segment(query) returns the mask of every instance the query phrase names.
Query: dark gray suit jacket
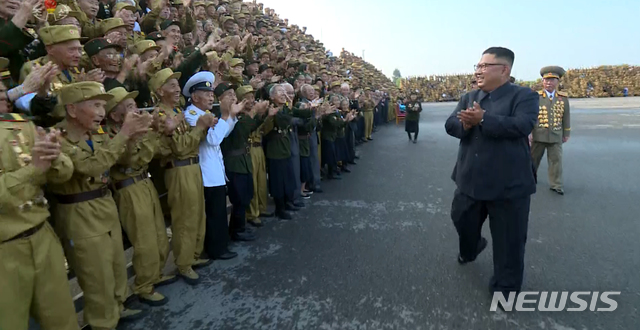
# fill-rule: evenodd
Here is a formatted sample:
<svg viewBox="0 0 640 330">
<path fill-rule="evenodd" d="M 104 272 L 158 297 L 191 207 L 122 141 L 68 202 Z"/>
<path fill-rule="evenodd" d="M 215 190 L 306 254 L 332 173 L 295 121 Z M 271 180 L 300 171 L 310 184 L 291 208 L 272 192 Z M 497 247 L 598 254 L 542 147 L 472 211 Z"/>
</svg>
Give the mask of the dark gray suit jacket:
<svg viewBox="0 0 640 330">
<path fill-rule="evenodd" d="M 490 93 L 476 90 L 463 95 L 455 110 L 446 121 L 445 127 L 448 134 L 460 139 L 457 161 L 451 177 L 456 183 L 459 191 L 477 200 L 501 200 L 525 197 L 536 192 L 535 172 L 528 142 L 528 136 L 532 131 L 537 119 L 539 103 L 538 94 L 529 88 L 521 87 L 508 82 Z M 485 111 L 482 123 L 466 131 L 456 115 L 459 111 L 472 107 L 475 100 Z"/>
</svg>

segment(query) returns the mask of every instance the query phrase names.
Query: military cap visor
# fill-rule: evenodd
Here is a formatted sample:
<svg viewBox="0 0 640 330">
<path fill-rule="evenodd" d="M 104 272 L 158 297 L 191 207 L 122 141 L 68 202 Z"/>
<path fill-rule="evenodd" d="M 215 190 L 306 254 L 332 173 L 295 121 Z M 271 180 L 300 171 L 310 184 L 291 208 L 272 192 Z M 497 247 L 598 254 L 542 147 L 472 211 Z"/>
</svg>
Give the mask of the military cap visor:
<svg viewBox="0 0 640 330">
<path fill-rule="evenodd" d="M 246 95 L 254 92 L 255 91 L 251 85 L 247 85 L 239 87 L 238 87 L 235 92 L 238 99 L 240 99 L 244 97 Z"/>
<path fill-rule="evenodd" d="M 182 29 L 179 21 L 171 20 L 164 20 L 161 24 L 160 26 L 161 30 L 165 30 L 170 27 L 170 26 L 175 25 Z"/>
<path fill-rule="evenodd" d="M 200 71 L 192 76 L 187 82 L 184 87 L 182 92 L 184 96 L 189 97 L 196 91 L 214 91 L 213 85 L 215 81 L 215 76 L 212 72 L 206 71 Z"/>
<path fill-rule="evenodd" d="M 138 91 L 128 92 L 125 88 L 121 87 L 117 87 L 108 91 L 108 95 L 109 94 L 113 96 L 113 98 L 107 101 L 105 108 L 107 114 L 111 112 L 114 108 L 122 102 L 127 99 L 134 99 L 138 96 L 139 92 Z"/>
<path fill-rule="evenodd" d="M 113 8 L 113 12 L 116 13 L 121 10 L 124 9 L 130 10 L 131 11 L 135 13 L 136 11 L 136 7 L 127 2 L 119 2 L 121 3 L 117 3 Z"/>
<path fill-rule="evenodd" d="M 103 34 L 106 34 L 110 31 L 114 29 L 127 26 L 121 18 L 110 18 L 102 21 L 100 25 L 102 30 Z"/>
<path fill-rule="evenodd" d="M 110 43 L 107 39 L 103 38 L 96 38 L 91 40 L 84 45 L 84 49 L 89 57 L 96 55 L 102 50 L 110 48 L 115 48 L 119 50 L 123 49 L 119 45 Z"/>
<path fill-rule="evenodd" d="M 234 86 L 226 82 L 222 82 L 224 83 L 221 83 L 215 88 L 214 93 L 219 99 L 223 94 L 229 90 L 233 90 L 234 88 L 233 89 Z"/>
<path fill-rule="evenodd" d="M 137 42 L 134 46 L 134 50 L 136 54 L 141 55 L 147 51 L 152 50 L 159 50 L 162 48 L 159 46 L 157 46 L 155 42 L 151 40 L 142 40 Z"/>
<path fill-rule="evenodd" d="M 164 40 L 165 38 L 161 33 L 156 31 L 157 32 L 153 32 L 147 35 L 145 39 L 147 40 L 156 41 L 160 40 Z"/>
<path fill-rule="evenodd" d="M 79 83 L 74 83 L 63 86 L 58 92 L 58 100 L 61 105 L 65 105 L 74 104 L 85 101 L 97 99 L 100 100 L 108 101 L 112 99 L 113 95 L 107 93 L 101 83 L 95 82 L 77 82 Z"/>
<path fill-rule="evenodd" d="M 178 79 L 182 76 L 180 72 L 173 72 L 170 68 L 166 68 L 159 71 L 153 75 L 149 81 L 149 86 L 151 91 L 155 91 L 161 88 L 167 82 L 172 79 Z"/>
<path fill-rule="evenodd" d="M 564 69 L 562 67 L 556 66 L 545 66 L 547 67 L 543 67 L 540 71 L 540 75 L 544 78 L 555 78 L 559 79 L 566 73 Z"/>
<path fill-rule="evenodd" d="M 267 64 L 264 64 L 259 67 L 259 73 L 262 73 L 267 70 L 272 69 L 273 69 L 273 67 Z"/>
</svg>

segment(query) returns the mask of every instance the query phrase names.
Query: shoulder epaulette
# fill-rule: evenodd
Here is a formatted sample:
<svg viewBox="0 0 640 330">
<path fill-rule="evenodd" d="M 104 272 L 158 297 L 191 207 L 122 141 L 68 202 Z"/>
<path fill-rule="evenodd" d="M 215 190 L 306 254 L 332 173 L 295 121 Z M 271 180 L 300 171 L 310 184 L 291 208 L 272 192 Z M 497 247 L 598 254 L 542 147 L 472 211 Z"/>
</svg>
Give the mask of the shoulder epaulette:
<svg viewBox="0 0 640 330">
<path fill-rule="evenodd" d="M 544 90 L 539 90 L 538 93 L 539 95 L 544 96 L 545 96 L 545 94 Z"/>
<path fill-rule="evenodd" d="M 6 113 L 8 114 L 4 114 L 0 115 L 0 121 L 17 122 L 26 122 L 28 121 L 26 118 L 19 114 L 15 113 Z"/>
<path fill-rule="evenodd" d="M 73 67 L 73 69 L 72 67 L 73 73 L 78 74 L 80 74 L 81 73 L 79 69 L 77 67 Z"/>
<path fill-rule="evenodd" d="M 560 96 L 564 97 L 568 97 L 568 93 L 563 91 L 557 91 L 557 94 Z"/>
<path fill-rule="evenodd" d="M 104 128 L 102 127 L 104 126 L 99 126 L 97 130 L 93 133 L 98 134 L 104 134 L 106 133 Z"/>
</svg>

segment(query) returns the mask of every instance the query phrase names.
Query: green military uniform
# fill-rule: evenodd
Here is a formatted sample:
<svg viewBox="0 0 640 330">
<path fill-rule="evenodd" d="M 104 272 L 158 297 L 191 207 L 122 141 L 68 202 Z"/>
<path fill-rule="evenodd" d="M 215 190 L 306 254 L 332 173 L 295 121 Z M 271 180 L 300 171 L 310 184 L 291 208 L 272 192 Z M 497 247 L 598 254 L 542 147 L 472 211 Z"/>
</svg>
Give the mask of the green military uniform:
<svg viewBox="0 0 640 330">
<path fill-rule="evenodd" d="M 38 32 L 43 43 L 48 46 L 72 40 L 80 40 L 80 34 L 75 26 L 71 25 L 55 25 L 42 27 Z M 53 78 L 51 85 L 51 89 L 54 96 L 65 85 L 76 82 L 80 71 L 76 68 L 67 68 L 62 70 Z M 33 67 L 41 66 L 51 61 L 48 55 L 25 63 L 20 71 L 20 76 L 19 83 L 22 84 Z M 52 125 L 64 118 L 65 114 L 64 108 L 58 104 L 50 115 L 48 119 L 43 119 L 43 121 L 52 124 Z"/>
<path fill-rule="evenodd" d="M 167 198 L 170 209 L 172 225 L 172 243 L 175 262 L 179 272 L 190 283 L 195 283 L 199 278 L 192 268 L 200 262 L 199 257 L 204 248 L 204 235 L 206 226 L 202 175 L 199 163 L 199 144 L 206 136 L 207 131 L 197 127 L 192 127 L 183 119 L 172 136 L 161 136 L 160 141 L 162 158 L 160 164 L 164 169 L 164 179 L 168 192 Z M 180 79 L 180 73 L 167 68 L 157 72 L 149 81 L 150 89 L 155 92 L 171 79 Z M 160 102 L 158 106 L 164 116 L 175 116 L 183 111 Z"/>
<path fill-rule="evenodd" d="M 0 19 L 0 41 L 2 41 L 2 48 L 0 51 L 0 56 L 7 57 L 9 60 L 9 70 L 14 81 L 18 81 L 20 74 L 20 70 L 25 61 L 25 57 L 21 51 L 34 40 L 36 36 L 15 26 L 11 20 Z M 7 88 L 11 88 L 13 86 L 6 86 Z"/>
<path fill-rule="evenodd" d="M 157 191 L 147 172 L 149 164 L 157 153 L 159 136 L 156 132 L 148 132 L 132 145 L 128 145 L 126 153 L 122 155 L 110 171 L 113 192 L 121 223 L 134 248 L 133 267 L 136 275 L 133 290 L 143 302 L 158 306 L 167 302 L 164 296 L 154 291 L 154 284 L 168 281 L 169 277 L 162 276 L 169 251 L 169 243 L 166 231 L 163 214 Z M 115 97 L 106 104 L 107 117 L 122 101 L 129 98 L 133 99 L 138 95 L 137 91 L 129 93 L 122 87 L 117 87 L 108 92 Z M 116 128 L 109 126 L 107 130 L 111 138 L 115 138 L 118 132 Z"/>
<path fill-rule="evenodd" d="M 126 263 L 122 240 L 122 231 L 118 216 L 118 210 L 107 185 L 109 181 L 109 170 L 125 152 L 128 137 L 120 134 L 111 139 L 101 128 L 89 136 L 88 140 L 72 140 L 63 128 L 63 136 L 60 142 L 62 151 L 71 157 L 74 168 L 73 177 L 69 181 L 48 186 L 58 202 L 53 215 L 56 231 L 62 240 L 70 266 L 75 272 L 85 297 L 84 320 L 94 329 L 113 329 L 118 324 L 127 294 L 127 282 Z M 75 104 L 91 99 L 110 100 L 113 96 L 106 93 L 101 83 L 93 82 L 81 82 L 67 85 L 59 90 L 59 100 L 62 105 Z M 58 127 L 69 127 L 67 120 L 58 123 Z"/>
<path fill-rule="evenodd" d="M 45 184 L 59 183 L 70 179 L 73 172 L 73 163 L 63 152 L 52 164 L 49 170 L 45 173 L 31 164 L 31 150 L 35 143 L 36 130 L 33 124 L 17 114 L 0 114 L 0 194 L 0 217 L 2 221 L 0 228 L 0 304 L 0 329 L 27 330 L 29 316 L 35 318 L 43 329 L 79 329 L 64 265 L 64 254 L 59 241 L 47 220 L 49 216 L 48 203 L 41 188 Z"/>
<path fill-rule="evenodd" d="M 562 169 L 562 149 L 563 139 L 569 138 L 570 134 L 570 107 L 567 93 L 556 91 L 550 93 L 545 90 L 538 91 L 540 96 L 538 120 L 532 133 L 532 140 L 531 151 L 534 165 L 537 170 L 546 149 L 548 151 L 548 171 L 550 188 L 560 194 L 563 194 Z M 546 67 L 541 70 L 541 76 L 546 79 L 559 79 L 563 76 L 565 72 L 562 68 L 555 66 Z"/>
</svg>

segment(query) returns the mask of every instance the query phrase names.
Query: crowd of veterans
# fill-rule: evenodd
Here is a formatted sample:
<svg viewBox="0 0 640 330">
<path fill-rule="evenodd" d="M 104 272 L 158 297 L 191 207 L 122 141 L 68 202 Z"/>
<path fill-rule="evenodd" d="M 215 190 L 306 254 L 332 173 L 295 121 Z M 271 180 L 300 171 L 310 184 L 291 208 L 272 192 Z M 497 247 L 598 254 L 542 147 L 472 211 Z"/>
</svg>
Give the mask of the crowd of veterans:
<svg viewBox="0 0 640 330">
<path fill-rule="evenodd" d="M 30 317 L 44 329 L 79 329 L 64 260 L 76 276 L 84 295 L 84 320 L 93 330 L 114 329 L 120 321 L 142 318 L 148 309 L 127 303 L 131 292 L 144 304 L 160 307 L 169 300 L 155 289 L 181 279 L 192 286 L 202 281 L 197 269 L 238 255 L 230 249 L 230 241 L 248 242 L 256 239 L 266 217 L 288 220 L 315 194 L 322 192 L 321 181 L 341 179 L 357 163 L 356 145 L 370 142 L 375 128 L 390 120 L 399 91 L 377 68 L 344 50 L 336 57 L 302 28 L 288 23 L 264 5 L 233 0 L 176 1 L 3 0 L 0 9 L 0 151 L 0 329 L 27 329 Z M 132 242 L 135 277 L 132 288 L 128 287 L 123 239 Z M 176 275 L 163 273 L 171 249 L 177 269 Z M 271 196 L 276 211 L 268 211 Z"/>
<path fill-rule="evenodd" d="M 640 66 L 617 65 L 619 66 L 603 66 L 592 68 L 568 69 L 560 84 L 559 90 L 566 92 L 572 98 L 640 96 Z M 435 75 L 422 77 L 411 77 L 402 80 L 402 90 L 420 90 L 422 99 L 428 102 L 457 101 L 464 94 L 474 89 L 475 78 L 473 74 L 459 74 L 457 75 L 447 75 L 439 76 Z M 544 88 L 542 78 L 535 81 L 520 81 L 512 78 L 512 82 L 524 87 L 529 87 L 536 91 Z"/>
</svg>

